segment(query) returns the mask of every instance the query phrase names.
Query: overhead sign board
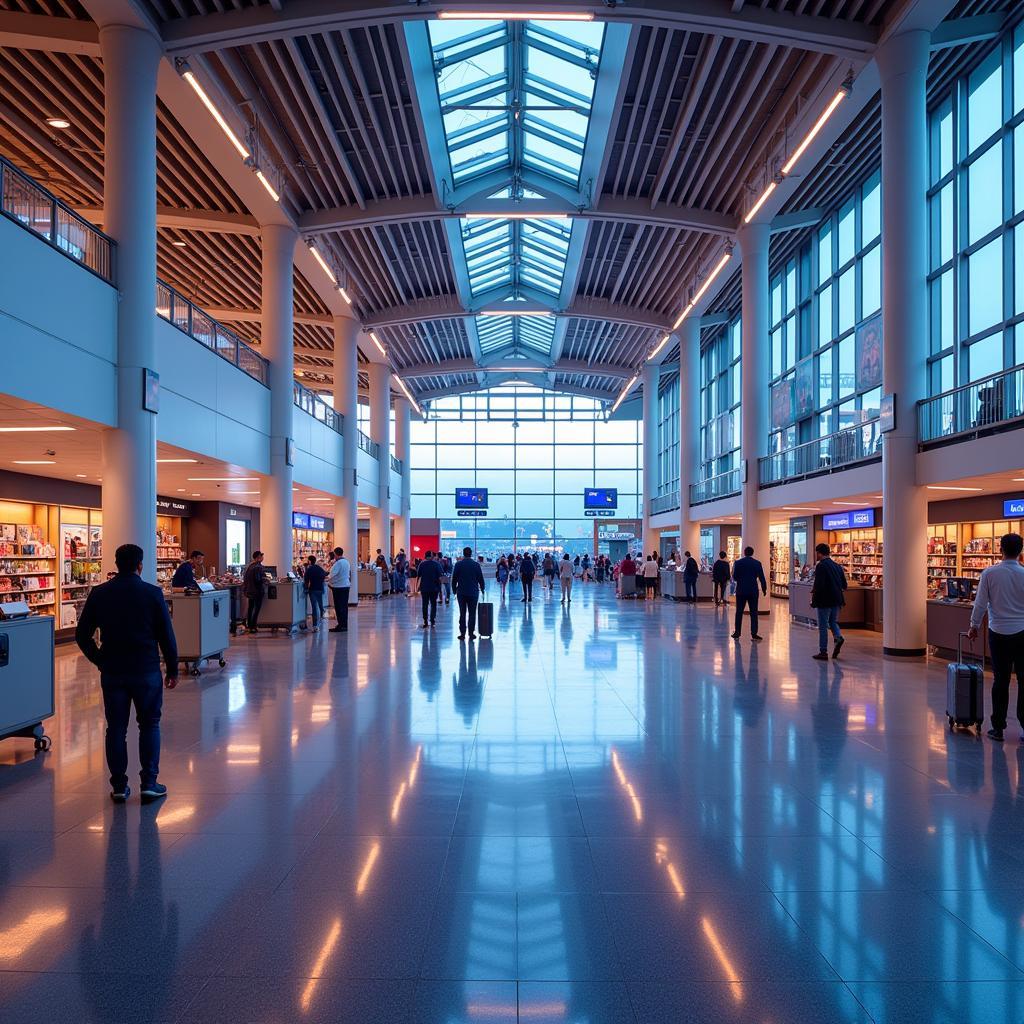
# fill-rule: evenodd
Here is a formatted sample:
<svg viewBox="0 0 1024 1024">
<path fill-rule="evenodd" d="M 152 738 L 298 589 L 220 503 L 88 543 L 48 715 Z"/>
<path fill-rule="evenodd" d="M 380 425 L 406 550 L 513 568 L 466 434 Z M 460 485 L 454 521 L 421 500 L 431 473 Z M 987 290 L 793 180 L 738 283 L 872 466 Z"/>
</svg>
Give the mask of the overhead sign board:
<svg viewBox="0 0 1024 1024">
<path fill-rule="evenodd" d="M 863 509 L 839 513 L 827 514 L 823 516 L 823 530 L 838 530 L 864 528 L 870 528 L 875 526 L 875 509 Z"/>
<path fill-rule="evenodd" d="M 1003 501 L 1003 512 L 1004 518 L 1017 518 L 1024 517 L 1024 498 L 1016 498 Z"/>
</svg>

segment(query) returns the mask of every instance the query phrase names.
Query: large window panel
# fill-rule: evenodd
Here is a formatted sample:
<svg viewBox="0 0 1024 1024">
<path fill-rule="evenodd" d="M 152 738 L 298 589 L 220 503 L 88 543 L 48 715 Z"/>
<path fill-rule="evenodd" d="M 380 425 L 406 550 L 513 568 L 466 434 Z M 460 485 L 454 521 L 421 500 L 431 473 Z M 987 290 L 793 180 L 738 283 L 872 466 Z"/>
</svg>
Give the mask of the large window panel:
<svg viewBox="0 0 1024 1024">
<path fill-rule="evenodd" d="M 973 382 L 997 373 L 1003 369 L 1003 350 L 1002 333 L 998 332 L 974 343 L 968 348 L 968 380 Z"/>
<path fill-rule="evenodd" d="M 514 472 L 515 482 L 515 493 L 520 494 L 551 494 L 554 490 L 555 473 L 549 470 L 526 470 L 520 469 Z"/>
<path fill-rule="evenodd" d="M 997 48 L 970 76 L 968 81 L 967 128 L 968 150 L 974 151 L 1001 127 L 1003 122 L 1002 111 L 1002 52 Z"/>
<path fill-rule="evenodd" d="M 1003 219 L 1002 156 L 1002 146 L 997 142 L 971 163 L 968 170 L 968 230 L 967 245 L 973 245 L 1000 225 Z"/>
<path fill-rule="evenodd" d="M 598 470 L 603 469 L 614 469 L 629 468 L 637 464 L 636 451 L 635 446 L 610 444 L 598 446 L 595 450 L 595 464 Z"/>
<path fill-rule="evenodd" d="M 972 336 L 987 329 L 1003 318 L 1003 251 L 1002 237 L 998 237 L 967 258 L 968 335 Z"/>
</svg>

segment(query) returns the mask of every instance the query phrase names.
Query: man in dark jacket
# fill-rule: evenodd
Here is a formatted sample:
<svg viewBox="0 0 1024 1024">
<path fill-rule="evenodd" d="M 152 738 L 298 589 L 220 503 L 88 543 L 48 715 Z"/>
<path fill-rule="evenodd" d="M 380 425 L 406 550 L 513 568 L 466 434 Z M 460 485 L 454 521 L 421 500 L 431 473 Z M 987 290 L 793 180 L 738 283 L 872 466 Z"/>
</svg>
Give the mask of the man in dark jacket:
<svg viewBox="0 0 1024 1024">
<path fill-rule="evenodd" d="M 246 633 L 256 633 L 258 628 L 258 617 L 265 593 L 268 574 L 263 565 L 263 551 L 253 551 L 251 563 L 245 569 L 242 588 L 248 603 L 246 619 Z"/>
<path fill-rule="evenodd" d="M 697 603 L 697 583 L 699 575 L 699 567 L 697 562 L 692 556 L 690 551 L 685 551 L 684 556 L 683 577 L 686 601 L 693 603 Z"/>
<path fill-rule="evenodd" d="M 720 551 L 719 555 L 712 568 L 712 575 L 714 599 L 715 605 L 726 604 L 726 589 L 731 577 L 731 570 L 724 551 Z"/>
<path fill-rule="evenodd" d="M 427 551 L 424 559 L 419 564 L 417 568 L 422 608 L 423 624 L 424 629 L 428 628 L 428 611 L 429 613 L 429 626 L 435 626 L 438 598 L 440 594 L 442 585 L 442 568 L 439 562 L 435 560 L 432 551 Z"/>
<path fill-rule="evenodd" d="M 734 563 L 732 577 L 736 584 L 736 606 L 733 639 L 740 639 L 744 610 L 747 606 L 750 611 L 752 640 L 757 641 L 763 640 L 758 631 L 758 618 L 759 588 L 762 595 L 767 596 L 767 584 L 762 563 L 753 557 L 755 548 L 749 546 L 744 549 L 744 557 L 739 559 Z"/>
<path fill-rule="evenodd" d="M 172 578 L 172 588 L 179 589 L 192 588 L 196 587 L 196 572 L 202 573 L 204 554 L 198 550 L 193 550 L 188 560 L 182 562 L 178 565 Z"/>
<path fill-rule="evenodd" d="M 819 653 L 813 656 L 815 660 L 828 660 L 828 633 L 832 632 L 834 639 L 832 658 L 837 658 L 845 641 L 838 623 L 839 609 L 846 604 L 844 593 L 848 586 L 844 568 L 830 558 L 829 544 L 821 543 L 815 547 L 816 563 L 811 596 L 811 606 L 817 610 L 819 633 Z"/>
<path fill-rule="evenodd" d="M 520 568 L 520 575 L 523 591 L 523 598 L 521 599 L 523 603 L 532 603 L 532 590 L 534 579 L 536 572 L 536 564 L 528 553 L 523 559 Z"/>
<path fill-rule="evenodd" d="M 304 588 L 309 599 L 311 608 L 312 626 L 314 630 L 318 629 L 324 615 L 324 605 L 325 581 L 327 577 L 326 571 L 317 564 L 317 559 L 315 555 L 309 555 L 307 561 L 307 566 L 303 575 Z"/>
<path fill-rule="evenodd" d="M 158 783 L 163 683 L 171 690 L 177 685 L 178 652 L 165 598 L 160 588 L 141 580 L 143 552 L 137 545 L 125 544 L 115 550 L 116 577 L 93 588 L 84 605 L 75 633 L 76 643 L 88 659 L 100 669 L 106 723 L 105 747 L 113 800 L 121 804 L 131 795 L 127 776 L 128 756 L 126 736 L 133 703 L 139 730 L 141 794 L 144 803 L 165 797 L 166 787 Z M 166 680 L 161 678 L 160 663 L 162 653 L 166 670 Z M 94 638 L 99 630 L 100 644 Z"/>
<path fill-rule="evenodd" d="M 477 604 L 486 587 L 480 564 L 473 560 L 471 547 L 464 547 L 463 558 L 455 564 L 452 575 L 452 587 L 456 595 L 459 607 L 459 640 L 464 640 L 467 630 L 467 620 L 470 640 L 477 638 L 475 633 Z"/>
</svg>

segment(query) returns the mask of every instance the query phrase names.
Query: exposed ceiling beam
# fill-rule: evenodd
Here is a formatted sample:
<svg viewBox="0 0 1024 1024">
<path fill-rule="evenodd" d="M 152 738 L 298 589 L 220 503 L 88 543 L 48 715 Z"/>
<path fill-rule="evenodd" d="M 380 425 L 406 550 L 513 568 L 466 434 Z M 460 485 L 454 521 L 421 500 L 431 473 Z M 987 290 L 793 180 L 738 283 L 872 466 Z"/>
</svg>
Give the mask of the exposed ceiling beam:
<svg viewBox="0 0 1024 1024">
<path fill-rule="evenodd" d="M 828 211 L 818 208 L 809 208 L 809 209 L 793 211 L 775 216 L 772 220 L 770 226 L 772 234 L 786 231 L 804 229 L 814 227 L 824 219 Z"/>
<path fill-rule="evenodd" d="M 344 30 L 375 23 L 431 19 L 442 9 L 507 10 L 509 0 L 457 0 L 411 5 L 405 0 L 285 0 L 280 11 L 267 4 L 212 14 L 175 19 L 162 25 L 166 49 L 170 54 L 188 54 L 282 38 Z M 635 0 L 627 5 L 611 6 L 591 0 L 561 0 L 558 9 L 588 11 L 607 23 L 628 23 L 657 26 L 694 33 L 713 34 L 838 55 L 845 58 L 867 58 L 877 42 L 878 34 L 872 26 L 825 17 L 749 7 L 734 11 L 729 0 Z"/>
<path fill-rule="evenodd" d="M 931 32 L 931 44 L 933 50 L 990 40 L 999 35 L 1006 20 L 1002 13 L 997 13 L 967 17 L 942 22 Z"/>
<path fill-rule="evenodd" d="M 262 323 L 262 312 L 258 309 L 247 309 L 212 307 L 203 306 L 203 311 L 216 320 L 227 323 Z M 295 324 L 303 325 L 329 327 L 333 327 L 333 316 L 329 314 L 307 314 L 295 312 L 293 318 Z M 324 351 L 325 358 L 332 358 L 331 351 Z"/>
<path fill-rule="evenodd" d="M 0 47 L 15 49 L 77 54 L 95 57 L 100 56 L 98 27 L 94 22 L 65 17 L 54 17 L 11 11 L 0 11 Z"/>
<path fill-rule="evenodd" d="M 256 218 L 246 214 L 227 213 L 214 210 L 189 210 L 157 206 L 157 226 L 195 232 L 232 234 L 259 237 L 260 228 Z M 102 227 L 106 218 L 102 207 L 78 207 L 75 212 L 96 225 Z"/>
<path fill-rule="evenodd" d="M 416 391 L 415 396 L 419 402 L 429 402 L 433 400 L 465 394 L 475 393 L 492 387 L 496 387 L 511 380 L 516 379 L 513 373 L 487 375 L 482 384 L 471 384 L 448 388 L 433 389 Z M 562 384 L 554 387 L 547 383 L 543 376 L 538 375 L 535 382 L 531 380 L 538 388 L 549 391 L 556 391 L 561 394 L 573 394 L 603 402 L 612 402 L 617 392 Z"/>
<path fill-rule="evenodd" d="M 498 371 L 522 372 L 524 376 L 541 380 L 546 373 L 583 374 L 605 377 L 626 379 L 633 374 L 633 368 L 613 365 L 596 367 L 583 360 L 563 359 L 552 362 L 532 360 L 493 359 L 489 357 L 483 366 L 470 359 L 443 360 L 437 363 L 403 367 L 397 370 L 403 379 L 412 380 L 450 374 L 483 373 L 493 373 Z"/>
</svg>

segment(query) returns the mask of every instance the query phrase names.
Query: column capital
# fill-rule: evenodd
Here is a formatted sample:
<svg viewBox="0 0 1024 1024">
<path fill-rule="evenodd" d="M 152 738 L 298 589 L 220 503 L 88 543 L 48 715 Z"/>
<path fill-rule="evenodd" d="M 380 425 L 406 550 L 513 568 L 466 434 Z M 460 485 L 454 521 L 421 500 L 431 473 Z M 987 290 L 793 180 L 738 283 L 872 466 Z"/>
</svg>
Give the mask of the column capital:
<svg viewBox="0 0 1024 1024">
<path fill-rule="evenodd" d="M 891 36 L 880 44 L 875 51 L 874 55 L 883 84 L 894 78 L 916 73 L 926 75 L 930 56 L 931 42 L 931 33 L 924 30 L 911 30 Z"/>
<path fill-rule="evenodd" d="M 762 250 L 767 251 L 770 241 L 770 222 L 763 222 L 755 221 L 742 227 L 737 231 L 736 238 L 744 259 L 749 254 Z"/>
</svg>

